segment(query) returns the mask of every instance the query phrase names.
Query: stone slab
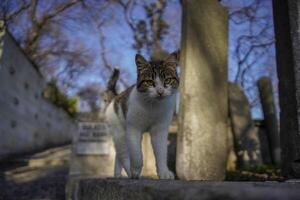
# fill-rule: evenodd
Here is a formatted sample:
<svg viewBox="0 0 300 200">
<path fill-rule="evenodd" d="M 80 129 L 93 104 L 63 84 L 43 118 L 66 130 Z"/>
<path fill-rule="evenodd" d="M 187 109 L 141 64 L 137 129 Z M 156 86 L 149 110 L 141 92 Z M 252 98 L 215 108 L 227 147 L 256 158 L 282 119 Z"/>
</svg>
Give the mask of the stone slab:
<svg viewBox="0 0 300 200">
<path fill-rule="evenodd" d="M 220 199 L 233 200 L 237 199 L 250 200 L 256 200 L 261 199 L 266 200 L 270 199 L 274 200 L 289 199 L 299 199 L 300 195 L 300 183 L 294 182 L 232 182 L 199 181 L 187 181 L 151 180 L 144 179 L 140 180 L 119 179 L 84 179 L 78 181 L 73 191 L 73 200 L 99 200 L 124 199 L 128 200 L 132 199 L 137 200 L 141 199 L 146 200 L 170 199 L 175 200 L 179 199 L 190 200 L 195 199 L 199 200 L 216 199 Z"/>
</svg>

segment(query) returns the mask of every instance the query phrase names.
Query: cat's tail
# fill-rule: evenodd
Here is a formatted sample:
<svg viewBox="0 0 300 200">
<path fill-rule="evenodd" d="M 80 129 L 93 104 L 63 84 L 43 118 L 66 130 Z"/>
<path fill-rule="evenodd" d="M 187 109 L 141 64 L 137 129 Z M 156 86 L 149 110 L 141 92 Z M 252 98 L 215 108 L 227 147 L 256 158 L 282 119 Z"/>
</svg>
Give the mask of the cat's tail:
<svg viewBox="0 0 300 200">
<path fill-rule="evenodd" d="M 105 92 L 104 90 L 101 94 L 101 101 L 100 116 L 104 114 L 108 106 L 112 101 L 114 98 L 114 97 L 118 95 L 117 92 L 116 85 L 119 78 L 120 73 L 119 69 L 114 68 L 112 72 L 106 87 Z"/>
<path fill-rule="evenodd" d="M 107 84 L 107 89 L 105 90 L 110 91 L 111 91 L 114 96 L 118 95 L 117 94 L 116 87 L 117 82 L 119 78 L 120 73 L 119 69 L 115 68 L 114 68 L 111 75 L 109 80 Z"/>
</svg>

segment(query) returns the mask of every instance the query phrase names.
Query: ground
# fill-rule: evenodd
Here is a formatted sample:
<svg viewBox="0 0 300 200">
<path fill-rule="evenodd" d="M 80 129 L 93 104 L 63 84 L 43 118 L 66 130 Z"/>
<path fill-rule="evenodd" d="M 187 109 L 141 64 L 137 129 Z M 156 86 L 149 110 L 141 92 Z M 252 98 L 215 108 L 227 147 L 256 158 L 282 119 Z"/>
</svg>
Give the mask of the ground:
<svg viewBox="0 0 300 200">
<path fill-rule="evenodd" d="M 24 155 L 12 160 L 7 160 L 4 162 L 0 163 L 0 169 L 1 173 L 0 180 L 0 200 L 65 200 L 65 186 L 67 178 L 70 152 L 70 146 L 63 146 L 61 147 L 52 148 L 32 155 Z"/>
<path fill-rule="evenodd" d="M 80 199 L 92 200 L 95 199 L 241 199 L 299 199 L 300 195 L 300 180 L 285 180 L 272 171 L 264 171 L 260 168 L 253 172 L 245 171 L 230 173 L 227 179 L 232 181 L 219 182 L 201 181 L 174 181 L 143 179 L 141 180 L 116 179 L 83 179 L 78 182 L 79 189 L 72 193 Z M 0 163 L 0 169 L 1 173 L 0 180 L 0 200 L 61 200 L 65 199 L 65 185 L 67 181 L 68 169 L 70 153 L 70 145 L 60 147 L 52 148 L 35 154 L 25 155 Z M 247 180 L 247 182 L 236 182 L 239 180 Z"/>
</svg>

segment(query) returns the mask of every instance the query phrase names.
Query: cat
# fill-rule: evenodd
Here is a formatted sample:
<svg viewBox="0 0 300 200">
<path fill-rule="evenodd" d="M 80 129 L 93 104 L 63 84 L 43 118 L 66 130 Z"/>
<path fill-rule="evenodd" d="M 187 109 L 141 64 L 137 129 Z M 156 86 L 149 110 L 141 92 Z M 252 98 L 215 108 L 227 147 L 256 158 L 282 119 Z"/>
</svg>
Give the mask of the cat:
<svg viewBox="0 0 300 200">
<path fill-rule="evenodd" d="M 178 63 L 177 53 L 175 52 L 160 61 L 147 61 L 142 55 L 136 54 L 135 61 L 137 69 L 137 80 L 135 84 L 113 98 L 107 106 L 105 110 L 105 116 L 110 128 L 113 138 L 116 151 L 115 169 L 114 176 L 121 177 L 121 169 L 124 168 L 128 177 L 136 179 L 140 177 L 143 164 L 143 158 L 141 146 L 142 133 L 150 131 L 151 141 L 155 156 L 157 173 L 159 179 L 174 179 L 174 174 L 167 168 L 167 147 L 168 129 L 174 113 L 176 94 L 178 90 L 179 82 L 179 78 L 176 70 Z"/>
</svg>

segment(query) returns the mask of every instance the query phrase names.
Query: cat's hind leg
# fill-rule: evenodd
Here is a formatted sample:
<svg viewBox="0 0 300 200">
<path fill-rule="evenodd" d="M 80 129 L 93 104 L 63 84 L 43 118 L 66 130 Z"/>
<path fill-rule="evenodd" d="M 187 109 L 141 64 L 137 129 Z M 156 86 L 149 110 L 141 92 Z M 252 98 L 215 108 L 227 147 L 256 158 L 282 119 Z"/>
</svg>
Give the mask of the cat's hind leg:
<svg viewBox="0 0 300 200">
<path fill-rule="evenodd" d="M 114 137 L 115 148 L 116 152 L 115 171 L 115 177 L 117 177 L 116 175 L 120 174 L 121 176 L 121 171 L 122 167 L 123 167 L 129 178 L 130 176 L 131 178 L 130 163 L 129 155 L 126 143 L 125 133 L 121 133 L 120 135 Z M 125 130 L 118 130 L 121 132 Z"/>
</svg>

